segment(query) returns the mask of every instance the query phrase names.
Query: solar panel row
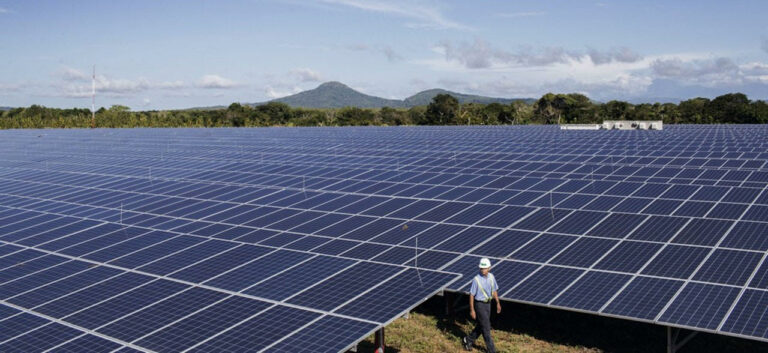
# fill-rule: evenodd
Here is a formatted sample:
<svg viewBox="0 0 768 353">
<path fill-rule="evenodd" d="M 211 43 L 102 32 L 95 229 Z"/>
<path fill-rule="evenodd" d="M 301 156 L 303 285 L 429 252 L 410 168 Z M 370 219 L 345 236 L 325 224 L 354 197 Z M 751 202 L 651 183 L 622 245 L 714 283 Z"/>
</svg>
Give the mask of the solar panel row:
<svg viewBox="0 0 768 353">
<path fill-rule="evenodd" d="M 76 260 L 153 279 L 131 290 L 160 281 L 242 296 L 277 308 L 305 310 L 296 320 L 310 323 L 269 349 L 292 347 L 316 340 L 337 341 L 315 333 L 336 326 L 338 336 L 357 339 L 372 331 L 337 322 L 346 319 L 383 324 L 453 280 L 444 271 L 466 275 L 449 287 L 464 292 L 480 256 L 490 256 L 505 299 L 767 340 L 764 294 L 768 288 L 768 265 L 765 261 L 768 215 L 766 127 L 673 126 L 663 131 L 564 132 L 546 127 L 275 129 L 45 131 L 4 132 L 0 166 L 0 259 L 27 261 L 32 272 L 0 272 L 13 289 L 36 285 L 33 273 L 77 265 Z M 233 344 L 249 332 L 258 332 L 267 315 L 228 335 L 216 327 L 199 335 L 210 339 L 193 347 Z M 152 350 L 167 338 L 144 339 L 134 336 L 118 340 Z M 358 293 L 383 280 L 378 288 L 349 303 L 337 289 Z M 66 319 L 98 324 L 98 319 L 74 315 Z M 148 294 L 147 304 L 172 295 Z M 409 304 L 393 305 L 392 298 L 402 298 Z M 283 272 L 276 262 L 295 266 Z M 34 301 L 32 311 L 47 306 Z"/>
</svg>

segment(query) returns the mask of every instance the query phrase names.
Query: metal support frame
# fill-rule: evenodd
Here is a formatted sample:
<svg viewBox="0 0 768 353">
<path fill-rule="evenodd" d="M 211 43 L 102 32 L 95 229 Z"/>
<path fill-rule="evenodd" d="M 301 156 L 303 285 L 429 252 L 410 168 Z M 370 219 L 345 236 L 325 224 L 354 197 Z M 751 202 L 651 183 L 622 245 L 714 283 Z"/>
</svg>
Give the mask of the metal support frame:
<svg viewBox="0 0 768 353">
<path fill-rule="evenodd" d="M 375 349 L 374 353 L 384 353 L 385 351 L 385 329 L 386 328 L 382 327 L 375 334 Z"/>
<path fill-rule="evenodd" d="M 453 318 L 454 314 L 454 306 L 455 294 L 450 292 L 445 292 L 443 298 L 444 296 L 445 306 L 445 313 L 446 317 Z"/>
<path fill-rule="evenodd" d="M 698 331 L 692 331 L 684 338 L 678 342 L 679 335 L 683 329 L 667 326 L 667 353 L 675 353 L 687 343 L 695 336 L 698 334 Z"/>
</svg>

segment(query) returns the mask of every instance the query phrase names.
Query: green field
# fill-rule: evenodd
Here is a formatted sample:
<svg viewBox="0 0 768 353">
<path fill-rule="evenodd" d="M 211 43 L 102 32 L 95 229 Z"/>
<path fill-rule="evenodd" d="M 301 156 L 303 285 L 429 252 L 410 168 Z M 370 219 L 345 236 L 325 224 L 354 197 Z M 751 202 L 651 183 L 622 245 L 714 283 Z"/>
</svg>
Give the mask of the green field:
<svg viewBox="0 0 768 353">
<path fill-rule="evenodd" d="M 666 328 L 662 326 L 526 305 L 504 302 L 501 316 L 492 317 L 493 335 L 498 352 L 510 353 L 515 352 L 591 352 L 666 352 Z M 444 302 L 442 297 L 435 297 L 415 309 L 408 318 L 402 317 L 386 327 L 386 353 L 429 353 L 462 352 L 460 338 L 473 328 L 466 309 L 456 311 L 453 319 L 444 316 Z M 752 352 L 768 352 L 768 343 L 764 343 L 714 334 L 700 333 L 680 349 L 678 353 L 715 352 L 721 353 Z M 372 336 L 358 346 L 358 353 L 374 352 Z M 479 338 L 473 352 L 485 352 L 485 345 Z M 461 297 L 462 303 L 467 297 Z"/>
</svg>

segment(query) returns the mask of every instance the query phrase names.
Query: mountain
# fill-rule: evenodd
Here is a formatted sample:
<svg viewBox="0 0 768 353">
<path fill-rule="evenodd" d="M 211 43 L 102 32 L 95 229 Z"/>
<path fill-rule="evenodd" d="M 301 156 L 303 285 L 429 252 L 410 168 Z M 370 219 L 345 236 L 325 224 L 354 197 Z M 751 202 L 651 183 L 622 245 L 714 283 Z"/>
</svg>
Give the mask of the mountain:
<svg viewBox="0 0 768 353">
<path fill-rule="evenodd" d="M 407 98 L 403 101 L 405 106 L 410 107 L 424 105 L 428 105 L 437 94 L 448 94 L 456 98 L 461 103 L 473 103 L 488 104 L 492 103 L 509 104 L 519 99 L 512 99 L 488 97 L 475 95 L 464 94 L 441 89 L 430 89 L 418 93 L 412 96 Z"/>
<path fill-rule="evenodd" d="M 383 107 L 406 108 L 417 106 L 428 105 L 437 94 L 449 94 L 458 99 L 460 103 L 494 103 L 508 104 L 517 100 L 523 100 L 528 104 L 536 101 L 530 98 L 516 99 L 497 98 L 451 92 L 443 89 L 431 89 L 420 92 L 403 100 L 386 99 L 361 93 L 339 82 L 334 81 L 321 84 L 316 88 L 273 100 L 270 102 L 281 102 L 294 107 L 317 108 L 337 108 L 349 106 L 363 108 L 379 108 Z M 264 103 L 257 103 L 251 105 L 259 105 Z"/>
<path fill-rule="evenodd" d="M 359 92 L 339 82 L 334 81 L 321 84 L 317 88 L 305 91 L 289 96 L 276 99 L 272 102 L 279 102 L 287 104 L 294 107 L 317 108 L 339 108 L 348 106 L 352 106 L 362 108 L 375 108 L 387 106 L 394 107 L 399 107 L 403 105 L 403 102 L 399 100 L 393 100 L 367 95 Z"/>
<path fill-rule="evenodd" d="M 2 106 L 1 108 L 0 106 L 0 111 L 7 111 L 13 109 L 12 107 L 6 107 Z"/>
</svg>

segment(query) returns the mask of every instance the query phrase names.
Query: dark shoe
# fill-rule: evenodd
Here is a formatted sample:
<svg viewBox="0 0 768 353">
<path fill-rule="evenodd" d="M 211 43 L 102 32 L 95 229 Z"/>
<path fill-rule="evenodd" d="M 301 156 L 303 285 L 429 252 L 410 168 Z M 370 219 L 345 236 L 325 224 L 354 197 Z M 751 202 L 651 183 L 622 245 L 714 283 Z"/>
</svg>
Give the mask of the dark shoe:
<svg viewBox="0 0 768 353">
<path fill-rule="evenodd" d="M 464 337 L 462 337 L 462 342 L 463 348 L 467 351 L 472 351 L 472 345 L 468 340 L 466 336 Z"/>
</svg>

